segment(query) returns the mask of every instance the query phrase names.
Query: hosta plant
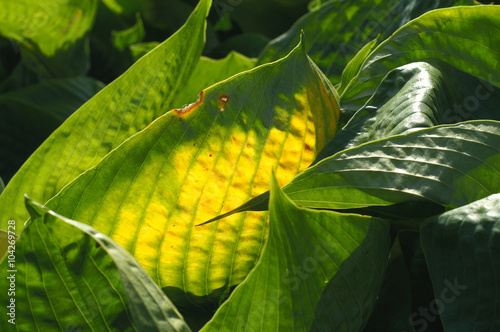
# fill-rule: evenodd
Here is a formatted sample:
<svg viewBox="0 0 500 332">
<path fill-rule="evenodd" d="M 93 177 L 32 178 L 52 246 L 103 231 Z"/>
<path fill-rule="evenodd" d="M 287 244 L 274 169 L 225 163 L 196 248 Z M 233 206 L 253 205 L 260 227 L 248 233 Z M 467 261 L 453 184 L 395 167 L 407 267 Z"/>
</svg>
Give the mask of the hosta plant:
<svg viewBox="0 0 500 332">
<path fill-rule="evenodd" d="M 144 23 L 162 27 L 146 4 L 68 0 L 53 7 L 54 23 L 23 25 L 22 17 L 39 14 L 37 1 L 3 3 L 10 11 L 0 13 L 0 35 L 18 43 L 21 58 L 15 69 L 0 78 L 2 176 L 7 184 L 0 183 L 0 251 L 0 298 L 4 311 L 0 330 L 5 331 L 499 331 L 500 313 L 495 307 L 500 298 L 500 87 L 500 7 L 466 1 L 400 2 L 366 1 L 312 1 L 308 12 L 286 32 L 268 43 L 256 59 L 232 51 L 221 60 L 204 56 L 205 34 L 229 23 L 227 6 L 215 28 L 210 20 L 211 0 L 202 0 L 194 7 L 180 1 L 171 7 L 191 14 L 180 28 L 163 42 L 144 42 Z M 109 48 L 116 64 L 110 75 L 126 65 L 128 69 L 106 85 L 88 73 L 89 39 L 100 31 L 103 18 L 118 20 L 137 10 L 134 26 L 118 32 L 101 48 Z M 7 136 L 18 127 L 17 136 L 47 137 L 11 177 L 9 173 L 22 156 Z M 253 26 L 241 17 L 243 31 Z M 252 40 L 245 31 L 240 40 Z"/>
</svg>

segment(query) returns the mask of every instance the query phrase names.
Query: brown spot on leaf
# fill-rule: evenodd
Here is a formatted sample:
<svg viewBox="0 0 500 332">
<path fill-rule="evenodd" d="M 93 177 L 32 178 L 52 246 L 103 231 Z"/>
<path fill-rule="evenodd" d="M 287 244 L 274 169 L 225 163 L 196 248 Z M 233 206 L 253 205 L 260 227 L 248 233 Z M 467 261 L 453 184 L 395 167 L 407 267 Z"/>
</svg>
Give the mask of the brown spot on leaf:
<svg viewBox="0 0 500 332">
<path fill-rule="evenodd" d="M 172 111 L 176 113 L 177 115 L 182 116 L 188 114 L 203 103 L 204 92 L 203 90 L 199 93 L 198 98 L 199 99 L 195 102 L 185 106 L 180 109 L 173 109 Z"/>
<path fill-rule="evenodd" d="M 219 103 L 220 111 L 224 111 L 224 108 L 226 104 L 227 104 L 229 100 L 229 96 L 225 94 L 221 94 L 219 97 Z"/>
</svg>

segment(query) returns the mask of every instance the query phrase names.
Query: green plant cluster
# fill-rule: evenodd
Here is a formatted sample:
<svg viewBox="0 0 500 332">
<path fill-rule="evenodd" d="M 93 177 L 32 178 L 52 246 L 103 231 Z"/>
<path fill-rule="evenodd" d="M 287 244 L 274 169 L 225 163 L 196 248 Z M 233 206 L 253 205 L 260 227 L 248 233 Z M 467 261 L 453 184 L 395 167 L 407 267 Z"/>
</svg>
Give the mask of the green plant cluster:
<svg viewBox="0 0 500 332">
<path fill-rule="evenodd" d="M 72 0 L 0 0 L 0 265 L 0 331 L 500 331 L 500 166 L 500 6 L 465 0 L 416 1 L 348 0 L 319 1 L 209 0 L 192 1 Z"/>
</svg>

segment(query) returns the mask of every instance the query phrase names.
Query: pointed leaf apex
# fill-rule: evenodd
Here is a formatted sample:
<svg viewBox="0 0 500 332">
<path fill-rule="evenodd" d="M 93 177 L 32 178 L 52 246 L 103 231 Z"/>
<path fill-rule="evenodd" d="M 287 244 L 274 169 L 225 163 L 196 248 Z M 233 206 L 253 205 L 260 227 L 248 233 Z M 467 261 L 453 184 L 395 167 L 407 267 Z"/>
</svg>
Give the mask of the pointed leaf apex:
<svg viewBox="0 0 500 332">
<path fill-rule="evenodd" d="M 300 40 L 299 44 L 301 48 L 305 51 L 305 33 L 303 29 L 302 28 L 300 35 Z"/>
<path fill-rule="evenodd" d="M 28 195 L 24 193 L 24 196 L 25 206 L 29 214 L 31 220 L 35 219 L 42 216 L 43 212 L 41 211 L 44 207 L 38 203 L 37 203 L 30 199 Z M 28 225 L 29 221 L 29 219 L 26 223 L 26 227 Z"/>
</svg>

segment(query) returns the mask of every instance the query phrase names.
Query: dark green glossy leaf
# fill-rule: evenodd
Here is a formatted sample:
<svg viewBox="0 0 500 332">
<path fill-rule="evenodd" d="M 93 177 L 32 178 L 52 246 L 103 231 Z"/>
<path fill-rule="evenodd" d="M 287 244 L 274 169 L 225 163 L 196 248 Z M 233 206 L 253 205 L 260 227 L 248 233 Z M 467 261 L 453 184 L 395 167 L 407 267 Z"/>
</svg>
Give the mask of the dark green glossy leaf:
<svg viewBox="0 0 500 332">
<path fill-rule="evenodd" d="M 283 188 L 287 195 L 299 205 L 308 207 L 337 209 L 379 205 L 388 205 L 408 201 L 430 201 L 451 208 L 458 207 L 500 191 L 500 122 L 478 120 L 447 126 L 438 126 L 363 144 L 357 147 L 341 151 L 331 157 L 325 159 L 304 171 Z"/>
<path fill-rule="evenodd" d="M 421 226 L 421 239 L 433 284 L 435 300 L 428 304 L 429 313 L 435 315 L 440 314 L 443 325 L 446 331 L 496 331 L 500 329 L 500 314 L 497 308 L 500 300 L 500 262 L 498 258 L 500 254 L 500 194 L 495 194 L 465 206 L 447 212 L 434 218 L 425 221 Z M 423 319 L 421 324 L 425 326 Z"/>
<path fill-rule="evenodd" d="M 317 157 L 316 162 L 342 150 L 375 140 L 406 133 L 419 129 L 445 124 L 451 124 L 463 121 L 485 119 L 500 120 L 500 112 L 498 108 L 500 101 L 500 88 L 486 81 L 463 72 L 441 60 L 433 59 L 422 62 L 417 62 L 406 65 L 393 70 L 386 76 L 371 98 L 351 119 Z"/>
</svg>

